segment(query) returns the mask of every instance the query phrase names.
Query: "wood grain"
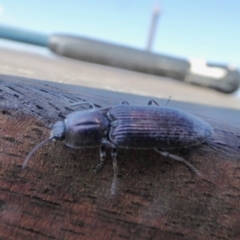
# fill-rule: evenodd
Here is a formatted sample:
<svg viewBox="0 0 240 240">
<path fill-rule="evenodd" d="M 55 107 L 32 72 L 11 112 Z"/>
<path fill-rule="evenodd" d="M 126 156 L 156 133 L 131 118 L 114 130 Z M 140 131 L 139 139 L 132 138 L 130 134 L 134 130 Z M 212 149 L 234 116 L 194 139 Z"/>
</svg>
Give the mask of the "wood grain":
<svg viewBox="0 0 240 240">
<path fill-rule="evenodd" d="M 231 127 L 226 123 L 219 123 L 217 119 L 204 117 L 215 129 L 213 136 L 206 144 L 189 150 L 175 153 L 189 161 L 207 177 L 209 181 L 204 181 L 191 173 L 184 165 L 165 158 L 153 151 L 119 150 L 118 161 L 120 172 L 118 183 L 117 193 L 113 196 L 110 191 L 113 172 L 109 150 L 105 168 L 97 174 L 92 174 L 92 169 L 99 161 L 99 149 L 90 149 L 74 150 L 66 148 L 62 142 L 52 142 L 39 149 L 32 157 L 26 170 L 21 170 L 21 165 L 28 152 L 38 143 L 49 136 L 50 128 L 55 121 L 63 119 L 72 110 L 62 96 L 71 101 L 84 101 L 91 102 L 99 106 L 109 106 L 119 101 L 81 92 L 76 93 L 62 90 L 45 84 L 36 83 L 24 84 L 24 79 L 17 81 L 14 76 L 0 81 L 0 235 L 0 239 L 240 239 L 240 130 L 236 127 Z"/>
</svg>

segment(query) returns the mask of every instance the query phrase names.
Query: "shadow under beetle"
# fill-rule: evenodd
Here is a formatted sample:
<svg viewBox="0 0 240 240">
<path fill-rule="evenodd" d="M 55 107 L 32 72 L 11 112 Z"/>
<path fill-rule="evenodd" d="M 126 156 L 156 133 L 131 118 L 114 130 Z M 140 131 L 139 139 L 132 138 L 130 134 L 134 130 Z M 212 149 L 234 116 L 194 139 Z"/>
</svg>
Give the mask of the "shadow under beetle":
<svg viewBox="0 0 240 240">
<path fill-rule="evenodd" d="M 174 109 L 166 107 L 159 107 L 157 101 L 150 100 L 147 106 L 131 106 L 125 101 L 121 104 L 106 108 L 95 108 L 93 104 L 89 105 L 93 108 L 86 110 L 76 111 L 66 116 L 65 121 L 59 121 L 54 124 L 50 137 L 39 144 L 30 152 L 23 163 L 22 168 L 25 168 L 30 158 L 35 151 L 47 142 L 53 139 L 65 141 L 65 145 L 73 149 L 81 148 L 100 147 L 100 161 L 94 171 L 97 172 L 103 165 L 106 157 L 105 148 L 108 147 L 112 148 L 111 154 L 113 162 L 114 178 L 116 180 L 118 171 L 117 164 L 117 148 L 136 149 L 152 149 L 164 156 L 183 163 L 191 170 L 201 177 L 200 172 L 191 164 L 183 158 L 169 153 L 169 151 L 182 149 L 200 145 L 208 139 L 212 133 L 212 127 L 204 121 L 190 114 Z"/>
</svg>

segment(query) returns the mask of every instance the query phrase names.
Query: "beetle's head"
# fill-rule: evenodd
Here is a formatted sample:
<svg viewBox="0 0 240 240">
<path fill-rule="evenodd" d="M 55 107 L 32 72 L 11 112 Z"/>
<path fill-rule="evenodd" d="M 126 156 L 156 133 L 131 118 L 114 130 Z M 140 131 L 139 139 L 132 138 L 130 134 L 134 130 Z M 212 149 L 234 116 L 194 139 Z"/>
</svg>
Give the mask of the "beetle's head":
<svg viewBox="0 0 240 240">
<path fill-rule="evenodd" d="M 50 138 L 52 138 L 58 140 L 63 140 L 65 137 L 65 125 L 64 121 L 59 121 L 55 123 L 51 132 Z"/>
</svg>

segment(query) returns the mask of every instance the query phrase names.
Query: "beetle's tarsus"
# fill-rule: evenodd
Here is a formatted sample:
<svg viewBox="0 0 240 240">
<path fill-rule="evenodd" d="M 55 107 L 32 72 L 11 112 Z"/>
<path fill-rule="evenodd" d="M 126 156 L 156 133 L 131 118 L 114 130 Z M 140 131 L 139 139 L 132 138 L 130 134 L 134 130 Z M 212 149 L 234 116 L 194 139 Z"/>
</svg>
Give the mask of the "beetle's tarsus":
<svg viewBox="0 0 240 240">
<path fill-rule="evenodd" d="M 111 195 L 115 195 L 116 194 L 117 182 L 117 178 L 114 174 L 111 186 Z"/>
<path fill-rule="evenodd" d="M 200 177 L 203 178 L 201 173 L 191 164 L 186 160 L 184 158 L 171 154 L 167 152 L 161 151 L 159 149 L 155 148 L 154 150 L 159 153 L 165 157 L 167 157 L 180 162 L 184 163 L 192 172 L 196 174 Z"/>
</svg>

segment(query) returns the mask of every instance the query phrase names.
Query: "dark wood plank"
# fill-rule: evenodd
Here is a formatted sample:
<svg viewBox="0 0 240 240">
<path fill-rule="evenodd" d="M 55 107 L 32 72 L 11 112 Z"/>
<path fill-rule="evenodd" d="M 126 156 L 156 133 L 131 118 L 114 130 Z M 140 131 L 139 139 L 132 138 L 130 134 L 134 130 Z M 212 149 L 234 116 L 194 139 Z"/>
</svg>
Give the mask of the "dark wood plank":
<svg viewBox="0 0 240 240">
<path fill-rule="evenodd" d="M 164 158 L 153 151 L 120 150 L 118 162 L 121 176 L 118 180 L 118 187 L 116 195 L 112 196 L 110 190 L 113 173 L 110 155 L 108 156 L 106 164 L 103 170 L 97 174 L 92 174 L 92 167 L 97 164 L 99 157 L 99 149 L 92 149 L 72 150 L 67 148 L 60 142 L 49 143 L 37 151 L 33 156 L 26 170 L 21 171 L 21 165 L 28 152 L 38 143 L 49 136 L 50 128 L 55 121 L 63 119 L 65 115 L 72 111 L 61 97 L 63 95 L 69 99 L 89 101 L 100 106 L 105 106 L 117 103 L 119 99 L 107 98 L 87 93 L 83 91 L 78 93 L 64 90 L 49 85 L 33 82 L 24 84 L 24 78 L 20 81 L 13 77 L 6 77 L 0 83 L 0 225 L 0 239 L 194 239 L 240 239 L 240 130 L 216 119 L 208 117 L 203 118 L 215 127 L 215 132 L 210 140 L 206 144 L 190 150 L 176 153 L 189 161 L 205 175 L 209 181 L 204 181 L 193 174 L 183 165 Z"/>
</svg>

